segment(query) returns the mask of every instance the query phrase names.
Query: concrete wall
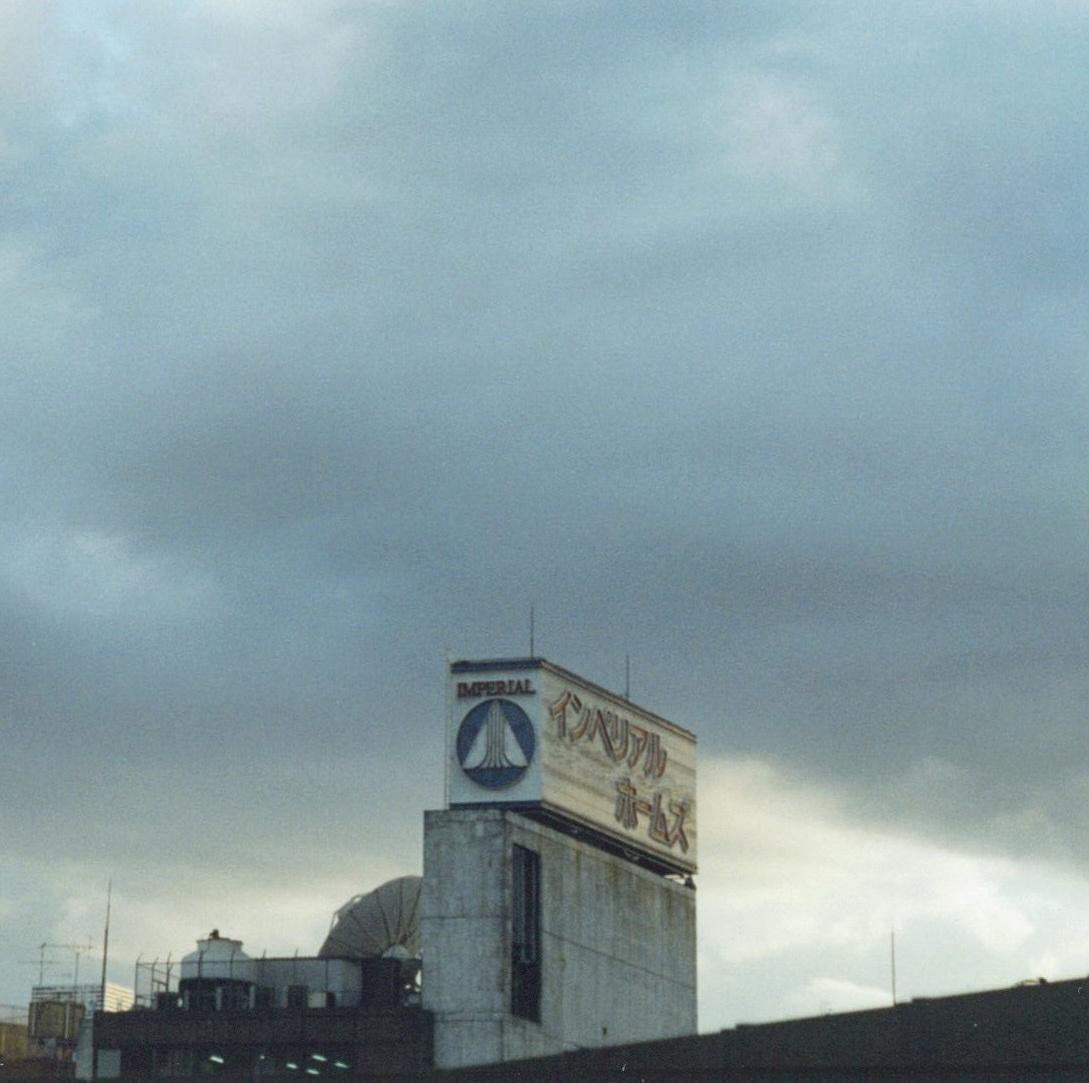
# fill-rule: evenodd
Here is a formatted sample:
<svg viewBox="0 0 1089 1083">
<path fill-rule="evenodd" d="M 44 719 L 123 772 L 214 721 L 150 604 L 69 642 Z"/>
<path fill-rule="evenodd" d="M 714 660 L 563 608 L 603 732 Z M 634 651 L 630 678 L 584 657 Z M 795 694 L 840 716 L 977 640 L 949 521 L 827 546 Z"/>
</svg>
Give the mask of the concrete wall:
<svg viewBox="0 0 1089 1083">
<path fill-rule="evenodd" d="M 695 891 L 517 814 L 503 809 L 460 809 L 425 813 L 422 919 L 423 1007 L 434 1014 L 435 1066 L 451 1067 L 539 1056 L 569 1050 L 695 1033 L 696 1026 Z M 516 843 L 539 853 L 541 865 L 542 967 L 541 1018 L 539 1024 L 510 1015 L 511 851 Z"/>
</svg>

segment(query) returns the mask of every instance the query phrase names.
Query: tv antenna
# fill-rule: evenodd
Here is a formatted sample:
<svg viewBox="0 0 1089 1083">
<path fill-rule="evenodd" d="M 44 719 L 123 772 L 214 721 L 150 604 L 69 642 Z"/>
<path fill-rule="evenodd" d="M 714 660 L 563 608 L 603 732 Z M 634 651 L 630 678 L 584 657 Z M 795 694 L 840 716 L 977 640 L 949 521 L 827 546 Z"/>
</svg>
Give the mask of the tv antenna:
<svg viewBox="0 0 1089 1083">
<path fill-rule="evenodd" d="M 47 967 L 52 967 L 61 965 L 61 961 L 56 959 L 46 959 L 46 950 L 52 946 L 44 942 L 39 947 L 39 958 L 35 960 L 18 960 L 19 965 L 34 965 L 39 967 L 39 974 L 38 985 L 44 985 L 44 975 Z"/>
<path fill-rule="evenodd" d="M 74 965 L 73 984 L 78 985 L 80 960 L 81 955 L 89 954 L 95 950 L 93 943 L 89 940 L 84 944 L 67 944 L 43 942 L 39 945 L 39 959 L 34 961 L 26 960 L 19 961 L 26 965 L 39 965 L 39 985 L 44 985 L 44 976 L 46 968 L 61 965 L 60 960 L 46 958 L 47 951 L 51 949 L 72 951 L 74 956 Z"/>
</svg>

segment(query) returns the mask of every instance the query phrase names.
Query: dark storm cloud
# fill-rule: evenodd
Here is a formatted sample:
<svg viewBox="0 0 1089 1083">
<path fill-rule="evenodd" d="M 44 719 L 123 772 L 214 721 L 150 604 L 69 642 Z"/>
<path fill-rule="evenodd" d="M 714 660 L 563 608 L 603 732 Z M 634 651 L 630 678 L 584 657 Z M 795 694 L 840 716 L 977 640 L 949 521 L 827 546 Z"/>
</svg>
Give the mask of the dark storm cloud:
<svg viewBox="0 0 1089 1083">
<path fill-rule="evenodd" d="M 214 787 L 186 806 L 183 766 L 208 748 L 276 779 L 287 761 L 318 783 L 335 761 L 360 783 L 328 783 L 349 820 L 380 799 L 398 814 L 439 800 L 442 656 L 523 652 L 533 602 L 541 652 L 614 686 L 632 653 L 635 697 L 697 729 L 704 751 L 781 759 L 847 793 L 857 809 L 930 834 L 1077 858 L 1084 778 L 1079 755 L 1085 700 L 1086 286 L 1085 15 L 1072 6 L 902 7 L 880 16 L 845 5 L 577 5 L 536 9 L 317 4 L 311 9 L 238 5 L 11 10 L 7 38 L 21 77 L 0 80 L 8 121 L 0 146 L 6 213 L 0 248 L 6 387 L 0 404 L 3 698 L 11 765 L 23 784 L 3 797 L 25 817 L 43 759 L 87 764 L 86 781 L 61 787 L 57 818 L 132 785 L 157 811 L 138 826 L 103 813 L 91 833 L 105 852 L 113 829 L 135 856 L 161 831 L 181 853 L 231 801 Z M 257 811 L 238 818 L 239 843 L 258 843 L 267 822 Z M 173 765 L 160 803 L 145 791 L 165 760 Z M 19 821 L 44 838 L 56 822 L 46 813 Z M 253 799 L 275 819 L 282 804 L 273 792 Z"/>
</svg>

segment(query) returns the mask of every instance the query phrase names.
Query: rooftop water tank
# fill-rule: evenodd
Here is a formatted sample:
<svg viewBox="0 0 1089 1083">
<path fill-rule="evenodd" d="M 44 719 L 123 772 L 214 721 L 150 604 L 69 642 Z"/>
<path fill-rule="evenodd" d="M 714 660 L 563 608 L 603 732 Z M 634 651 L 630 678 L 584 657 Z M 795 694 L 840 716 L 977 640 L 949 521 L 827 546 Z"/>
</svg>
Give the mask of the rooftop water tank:
<svg viewBox="0 0 1089 1083">
<path fill-rule="evenodd" d="M 200 979 L 252 981 L 252 960 L 242 949 L 242 941 L 219 936 L 219 930 L 213 930 L 208 937 L 197 941 L 197 949 L 182 958 L 180 973 L 180 980 Z"/>
</svg>

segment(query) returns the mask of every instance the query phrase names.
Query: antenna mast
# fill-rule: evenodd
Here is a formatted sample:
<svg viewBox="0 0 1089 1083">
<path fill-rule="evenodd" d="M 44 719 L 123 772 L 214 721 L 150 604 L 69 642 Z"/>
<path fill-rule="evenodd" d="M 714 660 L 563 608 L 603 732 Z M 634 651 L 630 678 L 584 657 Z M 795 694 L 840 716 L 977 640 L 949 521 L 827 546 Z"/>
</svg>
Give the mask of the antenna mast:
<svg viewBox="0 0 1089 1083">
<path fill-rule="evenodd" d="M 38 946 L 39 958 L 36 960 L 18 960 L 20 965 L 33 965 L 37 966 L 39 975 L 38 984 L 43 986 L 46 968 L 60 965 L 60 961 L 52 958 L 46 960 L 46 949 L 56 946 L 48 943 L 44 942 Z"/>
<path fill-rule="evenodd" d="M 445 690 L 445 723 L 448 727 L 453 714 L 453 698 L 452 681 L 450 677 L 450 664 L 452 660 L 451 652 L 448 647 L 445 653 L 445 678 L 444 682 Z M 444 806 L 449 806 L 450 784 L 450 750 L 447 749 L 443 762 L 443 794 Z"/>
<path fill-rule="evenodd" d="M 895 932 L 894 927 L 890 932 L 890 952 L 891 974 L 891 987 L 892 1003 L 894 1007 L 897 1003 L 896 982 L 896 959 Z"/>
<path fill-rule="evenodd" d="M 39 969 L 39 985 L 43 984 L 46 968 L 61 965 L 59 960 L 46 958 L 47 949 L 56 949 L 72 951 L 74 958 L 73 984 L 78 984 L 79 977 L 80 957 L 93 951 L 95 946 L 89 939 L 86 944 L 65 944 L 44 942 L 39 945 L 39 959 L 35 961 L 22 960 L 18 962 L 37 965 Z"/>
<path fill-rule="evenodd" d="M 102 964 L 100 994 L 102 1011 L 106 1011 L 106 995 L 108 948 L 110 919 L 112 896 L 112 876 L 108 881 L 106 915 L 105 919 Z"/>
</svg>

